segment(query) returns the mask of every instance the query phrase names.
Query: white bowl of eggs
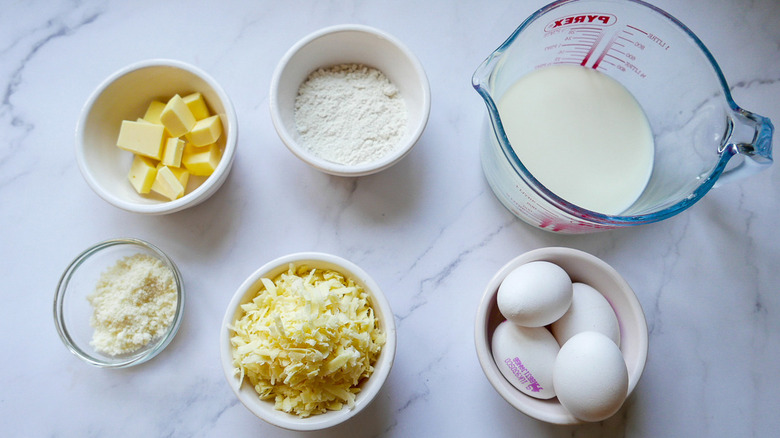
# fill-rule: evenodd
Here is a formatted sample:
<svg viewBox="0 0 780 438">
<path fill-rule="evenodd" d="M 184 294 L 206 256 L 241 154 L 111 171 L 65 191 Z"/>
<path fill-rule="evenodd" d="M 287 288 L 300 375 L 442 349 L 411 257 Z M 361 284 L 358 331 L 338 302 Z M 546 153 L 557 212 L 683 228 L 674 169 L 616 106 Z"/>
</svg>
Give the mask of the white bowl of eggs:
<svg viewBox="0 0 780 438">
<path fill-rule="evenodd" d="M 488 283 L 478 310 L 475 325 L 475 344 L 479 361 L 490 383 L 505 400 L 525 414 L 542 421 L 557 424 L 576 424 L 606 420 L 619 410 L 638 383 L 646 362 L 648 346 L 647 324 L 641 306 L 632 289 L 616 270 L 595 256 L 570 248 L 552 247 L 534 250 L 518 256 L 502 267 Z"/>
</svg>

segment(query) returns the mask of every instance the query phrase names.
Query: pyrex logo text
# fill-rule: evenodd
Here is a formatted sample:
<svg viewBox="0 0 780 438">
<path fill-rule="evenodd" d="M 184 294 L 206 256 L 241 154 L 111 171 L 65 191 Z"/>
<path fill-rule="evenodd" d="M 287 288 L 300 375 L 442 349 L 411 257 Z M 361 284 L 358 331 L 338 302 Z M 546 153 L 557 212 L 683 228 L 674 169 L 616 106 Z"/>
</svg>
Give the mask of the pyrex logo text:
<svg viewBox="0 0 780 438">
<path fill-rule="evenodd" d="M 613 14 L 595 13 L 588 13 L 586 14 L 581 14 L 562 17 L 551 22 L 545 27 L 545 32 L 567 26 L 587 24 L 603 26 L 608 26 L 613 24 L 618 20 Z"/>
</svg>

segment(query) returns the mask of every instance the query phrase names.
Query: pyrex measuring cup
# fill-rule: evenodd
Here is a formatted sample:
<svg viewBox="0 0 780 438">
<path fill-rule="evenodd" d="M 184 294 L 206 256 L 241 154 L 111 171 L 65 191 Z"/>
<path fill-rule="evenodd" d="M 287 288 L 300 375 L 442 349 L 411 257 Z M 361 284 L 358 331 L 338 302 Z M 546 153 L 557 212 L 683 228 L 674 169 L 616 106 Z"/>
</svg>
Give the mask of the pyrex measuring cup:
<svg viewBox="0 0 780 438">
<path fill-rule="evenodd" d="M 487 105 L 488 117 L 480 153 L 484 173 L 497 198 L 514 214 L 528 223 L 546 230 L 568 233 L 578 233 L 650 223 L 671 217 L 694 204 L 716 184 L 757 172 L 771 165 L 771 143 L 773 127 L 769 119 L 741 109 L 732 99 L 725 78 L 709 51 L 692 32 L 675 18 L 653 6 L 636 0 L 563 0 L 549 4 L 526 19 L 505 42 L 482 63 L 473 75 L 472 83 Z M 519 159 L 508 140 L 497 104 L 509 87 L 530 71 L 556 64 L 573 64 L 595 69 L 618 81 L 633 95 L 646 114 L 654 138 L 654 158 L 651 176 L 643 192 L 628 209 L 616 216 L 588 210 L 557 196 L 537 180 Z"/>
</svg>

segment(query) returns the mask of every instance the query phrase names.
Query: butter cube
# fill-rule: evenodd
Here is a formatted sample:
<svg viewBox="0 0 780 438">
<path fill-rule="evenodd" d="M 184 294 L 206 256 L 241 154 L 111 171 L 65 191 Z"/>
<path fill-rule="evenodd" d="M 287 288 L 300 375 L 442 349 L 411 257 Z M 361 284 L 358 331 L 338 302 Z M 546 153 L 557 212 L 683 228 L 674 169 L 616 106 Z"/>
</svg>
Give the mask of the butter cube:
<svg viewBox="0 0 780 438">
<path fill-rule="evenodd" d="M 177 94 L 171 98 L 163 109 L 160 115 L 160 120 L 172 137 L 179 137 L 190 131 L 196 123 L 196 119 L 186 104 L 180 96 Z"/>
<path fill-rule="evenodd" d="M 190 172 L 184 168 L 174 167 L 169 168 L 174 175 L 182 186 L 186 190 L 189 179 Z"/>
<path fill-rule="evenodd" d="M 190 172 L 184 168 L 176 167 L 168 167 L 169 169 L 177 179 L 181 185 L 185 188 L 186 192 L 187 185 L 189 180 Z M 160 168 L 167 167 L 159 162 L 157 166 L 158 172 Z"/>
<path fill-rule="evenodd" d="M 211 175 L 218 165 L 221 157 L 221 152 L 217 144 L 211 144 L 207 146 L 198 147 L 188 143 L 185 147 L 182 158 L 182 163 L 185 167 L 192 175 L 205 176 Z"/>
<path fill-rule="evenodd" d="M 181 159 L 186 142 L 179 138 L 172 137 L 167 139 L 161 161 L 163 165 L 175 167 L 181 167 Z"/>
<path fill-rule="evenodd" d="M 117 141 L 117 146 L 122 149 L 144 156 L 160 160 L 162 153 L 163 141 L 165 134 L 165 128 L 161 125 L 157 125 L 145 122 L 131 121 L 124 120 L 121 125 L 119 135 Z"/>
<path fill-rule="evenodd" d="M 157 173 L 151 188 L 151 190 L 172 200 L 180 198 L 184 193 L 185 187 L 181 184 L 179 180 L 169 167 L 165 166 L 157 168 Z"/>
<path fill-rule="evenodd" d="M 203 97 L 201 93 L 196 92 L 185 96 L 182 98 L 189 108 L 193 114 L 196 120 L 201 120 L 206 118 L 210 116 L 210 113 Z"/>
<path fill-rule="evenodd" d="M 139 194 L 144 194 L 149 193 L 155 180 L 158 171 L 153 160 L 149 158 L 137 155 L 135 155 L 128 176 L 130 183 Z"/>
<path fill-rule="evenodd" d="M 222 133 L 222 126 L 221 121 L 218 115 L 214 115 L 198 121 L 196 123 L 190 132 L 185 135 L 188 141 L 195 146 L 205 146 L 216 142 Z"/>
<path fill-rule="evenodd" d="M 167 103 L 155 100 L 150 103 L 142 119 L 155 124 L 162 124 L 160 116 Z"/>
</svg>

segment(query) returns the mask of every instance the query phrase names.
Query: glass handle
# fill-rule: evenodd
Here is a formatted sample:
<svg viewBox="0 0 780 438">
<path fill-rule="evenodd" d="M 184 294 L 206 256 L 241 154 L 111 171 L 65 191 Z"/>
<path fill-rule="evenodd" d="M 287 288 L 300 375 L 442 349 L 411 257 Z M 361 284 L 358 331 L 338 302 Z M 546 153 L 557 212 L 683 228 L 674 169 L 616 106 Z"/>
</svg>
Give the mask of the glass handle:
<svg viewBox="0 0 780 438">
<path fill-rule="evenodd" d="M 715 184 L 715 187 L 756 174 L 768 168 L 772 163 L 772 138 L 774 127 L 768 118 L 739 109 L 732 114 L 732 132 L 728 139 L 723 153 L 729 153 L 733 155 L 739 155 L 742 159 L 738 165 L 723 172 Z"/>
</svg>

